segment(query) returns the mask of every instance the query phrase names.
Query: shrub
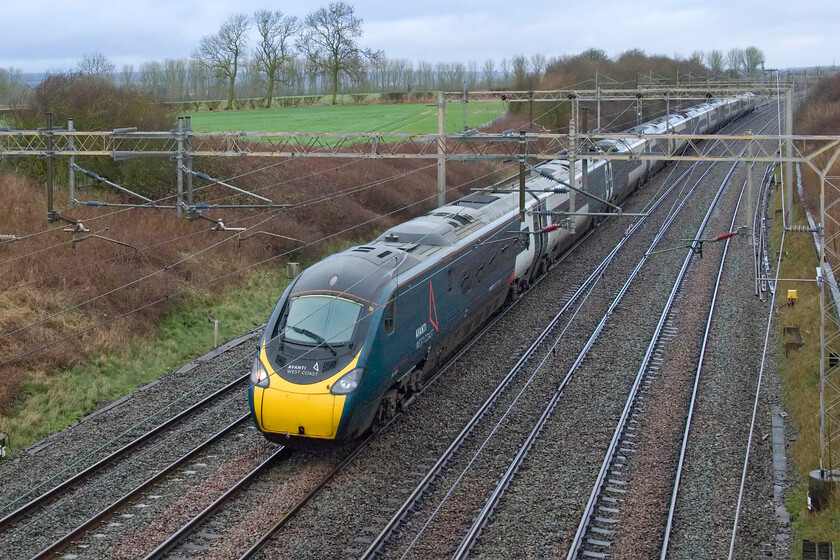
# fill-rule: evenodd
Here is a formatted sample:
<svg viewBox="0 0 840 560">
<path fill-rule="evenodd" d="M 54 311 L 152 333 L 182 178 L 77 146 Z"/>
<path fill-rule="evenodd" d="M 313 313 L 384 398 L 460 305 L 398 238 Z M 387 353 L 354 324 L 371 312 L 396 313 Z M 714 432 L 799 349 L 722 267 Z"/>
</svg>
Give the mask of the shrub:
<svg viewBox="0 0 840 560">
<path fill-rule="evenodd" d="M 134 88 L 121 88 L 110 82 L 97 77 L 78 74 L 55 74 L 48 77 L 33 89 L 29 104 L 10 113 L 10 124 L 17 129 L 34 129 L 44 126 L 45 113 L 53 112 L 53 127 L 65 127 L 69 118 L 73 118 L 75 130 L 97 131 L 136 126 L 138 130 L 155 131 L 172 129 L 179 104 L 154 103 L 150 97 Z M 174 180 L 173 164 L 162 165 L 159 158 L 140 159 L 129 162 L 117 162 L 104 158 L 79 158 L 77 163 L 116 183 L 147 196 L 170 188 Z M 41 160 L 26 158 L 14 163 L 14 169 L 38 181 L 43 181 L 46 175 L 46 164 Z M 61 182 L 66 179 L 66 166 L 55 166 L 57 180 Z"/>
<path fill-rule="evenodd" d="M 404 96 L 405 96 L 404 92 L 385 92 L 381 95 L 385 101 L 389 103 L 395 104 L 404 102 Z"/>
</svg>

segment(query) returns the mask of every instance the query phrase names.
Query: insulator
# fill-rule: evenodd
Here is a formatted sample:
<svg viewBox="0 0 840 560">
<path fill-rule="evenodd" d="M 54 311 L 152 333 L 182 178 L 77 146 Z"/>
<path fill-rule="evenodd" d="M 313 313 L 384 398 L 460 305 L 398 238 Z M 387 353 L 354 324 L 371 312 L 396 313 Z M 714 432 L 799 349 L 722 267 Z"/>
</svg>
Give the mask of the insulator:
<svg viewBox="0 0 840 560">
<path fill-rule="evenodd" d="M 198 211 L 210 209 L 210 205 L 206 203 L 200 203 L 194 205 L 194 210 Z"/>
<path fill-rule="evenodd" d="M 544 227 L 539 230 L 539 233 L 546 233 L 554 231 L 560 228 L 561 227 L 557 224 L 554 224 Z"/>
<path fill-rule="evenodd" d="M 84 206 L 93 207 L 99 207 L 103 205 L 103 203 L 99 201 L 96 201 L 91 200 L 87 201 L 81 202 Z"/>
<path fill-rule="evenodd" d="M 786 231 L 792 232 L 803 233 L 818 233 L 820 228 L 811 228 L 807 226 L 803 225 L 793 225 L 786 228 Z"/>
<path fill-rule="evenodd" d="M 11 242 L 18 241 L 22 238 L 20 237 L 15 235 L 7 234 L 0 234 L 0 242 Z"/>
</svg>

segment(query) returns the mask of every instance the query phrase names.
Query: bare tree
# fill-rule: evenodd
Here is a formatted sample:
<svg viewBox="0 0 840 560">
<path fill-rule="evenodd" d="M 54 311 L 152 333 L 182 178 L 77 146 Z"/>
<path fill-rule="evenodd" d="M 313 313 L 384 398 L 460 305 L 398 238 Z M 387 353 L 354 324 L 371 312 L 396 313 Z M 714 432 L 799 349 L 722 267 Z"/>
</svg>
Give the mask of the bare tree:
<svg viewBox="0 0 840 560">
<path fill-rule="evenodd" d="M 418 62 L 418 66 L 416 74 L 417 78 L 417 86 L 420 91 L 428 91 L 434 88 L 434 67 L 430 62 L 424 61 Z"/>
<path fill-rule="evenodd" d="M 510 83 L 510 62 L 507 58 L 503 58 L 500 64 L 500 69 L 502 73 L 503 87 L 509 87 Z"/>
<path fill-rule="evenodd" d="M 726 56 L 727 64 L 727 68 L 731 74 L 729 75 L 733 77 L 741 72 L 744 55 L 744 50 L 737 48 L 733 48 L 728 51 Z"/>
<path fill-rule="evenodd" d="M 725 67 L 725 60 L 722 51 L 718 50 L 711 50 L 706 56 L 706 64 L 713 75 L 719 75 L 723 74 Z"/>
<path fill-rule="evenodd" d="M 19 68 L 9 67 L 7 68 L 0 68 L 0 104 L 10 105 L 16 102 L 26 89 L 22 79 L 22 72 Z"/>
<path fill-rule="evenodd" d="M 84 75 L 96 77 L 111 82 L 113 82 L 116 65 L 100 52 L 96 52 L 89 54 L 85 54 L 78 63 L 78 71 Z"/>
<path fill-rule="evenodd" d="M 754 46 L 749 46 L 744 51 L 743 59 L 744 65 L 744 70 L 746 74 L 751 75 L 755 74 L 759 66 L 765 62 L 765 56 L 762 50 Z"/>
<path fill-rule="evenodd" d="M 492 58 L 486 60 L 483 66 L 484 83 L 487 90 L 491 90 L 493 86 L 494 76 L 495 78 L 495 63 Z"/>
<path fill-rule="evenodd" d="M 688 59 L 688 62 L 699 66 L 704 64 L 706 57 L 703 51 L 696 50 L 691 53 Z"/>
<path fill-rule="evenodd" d="M 254 13 L 254 19 L 260 38 L 254 53 L 254 57 L 267 82 L 267 108 L 271 107 L 275 84 L 278 79 L 278 73 L 288 62 L 293 57 L 291 41 L 292 37 L 297 34 L 300 28 L 299 20 L 293 16 L 286 16 L 280 11 L 260 10 Z"/>
<path fill-rule="evenodd" d="M 364 61 L 381 57 L 383 53 L 361 48 L 355 42 L 363 35 L 362 26 L 363 20 L 354 16 L 354 7 L 346 2 L 340 1 L 330 3 L 329 7 L 319 9 L 306 16 L 302 32 L 297 43 L 298 48 L 311 64 L 331 80 L 332 94 L 332 104 L 336 105 L 340 77 L 344 75 L 356 80 L 360 75 Z"/>
<path fill-rule="evenodd" d="M 466 79 L 467 89 L 472 91 L 476 90 L 476 88 L 478 81 L 478 63 L 473 60 L 468 62 Z"/>
<path fill-rule="evenodd" d="M 537 85 L 541 79 L 547 63 L 545 55 L 538 53 L 531 56 L 530 59 L 531 67 L 535 76 Z"/>
<path fill-rule="evenodd" d="M 517 55 L 512 58 L 511 61 L 514 83 L 514 88 L 518 90 L 523 90 L 528 88 L 527 78 L 528 66 L 528 59 L 523 55 Z"/>
<path fill-rule="evenodd" d="M 185 99 L 188 80 L 188 65 L 186 59 L 166 59 L 163 63 L 162 70 L 163 94 L 166 99 L 173 101 L 177 100 L 180 101 Z"/>
<path fill-rule="evenodd" d="M 216 34 L 203 37 L 193 57 L 213 72 L 217 78 L 228 80 L 228 99 L 226 109 L 232 109 L 234 97 L 236 77 L 245 52 L 249 19 L 245 14 L 234 14 L 224 23 Z"/>
<path fill-rule="evenodd" d="M 122 67 L 121 75 L 120 77 L 121 85 L 126 86 L 130 86 L 133 84 L 135 75 L 134 70 L 134 66 L 131 64 L 124 64 Z"/>
<path fill-rule="evenodd" d="M 164 81 L 162 63 L 152 60 L 141 63 L 139 70 L 139 82 L 142 89 L 154 99 L 159 100 L 163 98 L 164 94 Z"/>
</svg>

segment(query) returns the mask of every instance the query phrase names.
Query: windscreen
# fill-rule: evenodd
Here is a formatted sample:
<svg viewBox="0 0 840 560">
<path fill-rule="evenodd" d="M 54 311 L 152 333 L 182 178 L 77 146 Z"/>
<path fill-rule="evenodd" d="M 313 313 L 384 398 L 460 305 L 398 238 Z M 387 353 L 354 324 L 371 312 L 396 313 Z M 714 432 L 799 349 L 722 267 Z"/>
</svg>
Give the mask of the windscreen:
<svg viewBox="0 0 840 560">
<path fill-rule="evenodd" d="M 291 299 L 283 336 L 287 341 L 304 344 L 316 345 L 324 341 L 329 344 L 338 345 L 346 344 L 351 340 L 362 306 L 350 300 L 331 296 L 302 296 Z"/>
</svg>

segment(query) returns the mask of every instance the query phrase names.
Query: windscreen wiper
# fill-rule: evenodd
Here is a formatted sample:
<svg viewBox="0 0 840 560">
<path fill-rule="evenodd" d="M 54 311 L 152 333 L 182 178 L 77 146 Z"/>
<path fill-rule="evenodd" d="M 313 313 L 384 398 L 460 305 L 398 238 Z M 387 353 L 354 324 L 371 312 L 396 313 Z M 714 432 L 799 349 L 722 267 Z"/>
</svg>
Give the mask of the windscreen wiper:
<svg viewBox="0 0 840 560">
<path fill-rule="evenodd" d="M 334 356 L 337 356 L 337 351 L 321 336 L 307 329 L 302 328 L 295 326 L 289 327 L 296 332 L 310 337 L 314 339 L 328 348 Z"/>
</svg>

